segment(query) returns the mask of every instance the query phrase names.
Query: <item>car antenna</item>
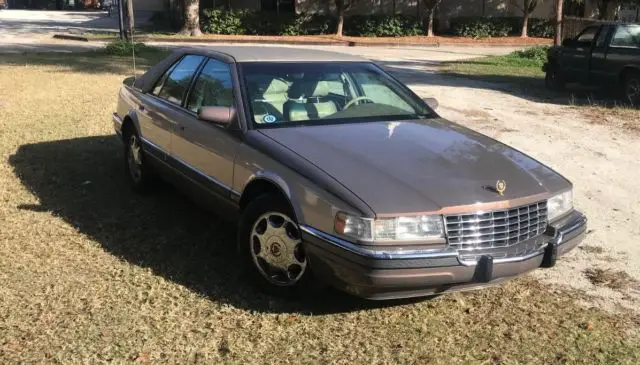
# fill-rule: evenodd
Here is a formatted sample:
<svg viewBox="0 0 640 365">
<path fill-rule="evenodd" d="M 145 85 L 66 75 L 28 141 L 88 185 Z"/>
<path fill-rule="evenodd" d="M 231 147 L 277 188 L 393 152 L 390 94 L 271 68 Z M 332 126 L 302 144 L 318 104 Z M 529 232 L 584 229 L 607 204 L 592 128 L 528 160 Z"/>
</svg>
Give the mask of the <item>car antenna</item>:
<svg viewBox="0 0 640 365">
<path fill-rule="evenodd" d="M 134 26 L 132 25 L 130 26 L 131 32 L 131 37 L 132 53 L 133 73 L 134 80 L 133 81 L 135 85 L 135 83 L 137 75 L 136 68 L 135 48 L 134 33 Z M 134 21 L 130 18 L 130 22 Z M 131 1 L 133 0 L 128 0 Z"/>
</svg>

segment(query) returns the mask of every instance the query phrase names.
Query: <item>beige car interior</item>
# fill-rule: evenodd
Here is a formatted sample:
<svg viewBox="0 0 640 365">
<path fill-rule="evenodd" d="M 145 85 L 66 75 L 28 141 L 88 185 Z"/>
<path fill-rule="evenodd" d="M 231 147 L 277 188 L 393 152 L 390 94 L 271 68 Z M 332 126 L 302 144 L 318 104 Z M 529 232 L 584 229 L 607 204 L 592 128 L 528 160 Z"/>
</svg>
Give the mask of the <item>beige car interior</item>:
<svg viewBox="0 0 640 365">
<path fill-rule="evenodd" d="M 298 80 L 294 82 L 288 82 L 283 79 L 263 77 L 250 80 L 252 90 L 258 91 L 252 103 L 255 122 L 263 123 L 267 115 L 274 116 L 277 121 L 300 121 L 323 118 L 336 113 L 339 109 L 335 102 L 329 98 L 330 90 L 328 82 L 323 80 Z"/>
</svg>

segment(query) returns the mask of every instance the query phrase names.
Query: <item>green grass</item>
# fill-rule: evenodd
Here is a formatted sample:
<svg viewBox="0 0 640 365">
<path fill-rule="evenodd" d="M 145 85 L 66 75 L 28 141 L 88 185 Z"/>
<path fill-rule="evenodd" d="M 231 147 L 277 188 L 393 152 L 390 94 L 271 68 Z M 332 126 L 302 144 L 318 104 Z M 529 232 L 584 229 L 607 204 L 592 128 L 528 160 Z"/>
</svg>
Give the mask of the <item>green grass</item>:
<svg viewBox="0 0 640 365">
<path fill-rule="evenodd" d="M 541 69 L 544 63 L 544 59 L 540 56 L 545 48 L 544 46 L 539 46 L 528 49 L 533 51 L 516 51 L 504 56 L 491 56 L 461 61 L 451 62 L 444 64 L 443 71 L 454 74 L 470 76 L 479 76 L 484 77 L 489 81 L 501 81 L 508 82 L 508 80 L 517 78 L 529 81 L 539 81 L 544 79 L 544 73 Z"/>
<path fill-rule="evenodd" d="M 362 301 L 330 291 L 307 301 L 289 301 L 260 294 L 241 273 L 233 245 L 236 230 L 165 185 L 145 197 L 133 194 L 125 184 L 121 143 L 114 138 L 110 117 L 121 81 L 131 73 L 130 58 L 109 56 L 100 52 L 85 54 L 0 55 L 0 317 L 0 363 L 140 363 L 327 364 L 458 364 L 640 364 L 640 319 L 632 313 L 616 315 L 578 305 L 577 301 L 589 300 L 574 291 L 552 290 L 528 277 L 487 290 L 442 296 L 434 299 L 379 303 Z M 138 62 L 141 68 L 151 66 L 162 54 L 141 54 Z"/>
</svg>

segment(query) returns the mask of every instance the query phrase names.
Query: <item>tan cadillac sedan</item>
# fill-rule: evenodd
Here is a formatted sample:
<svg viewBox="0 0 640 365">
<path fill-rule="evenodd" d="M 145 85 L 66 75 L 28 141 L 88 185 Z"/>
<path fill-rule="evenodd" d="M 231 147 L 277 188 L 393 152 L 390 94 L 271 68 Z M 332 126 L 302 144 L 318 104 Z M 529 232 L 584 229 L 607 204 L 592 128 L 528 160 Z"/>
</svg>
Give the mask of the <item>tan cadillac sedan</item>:
<svg viewBox="0 0 640 365">
<path fill-rule="evenodd" d="M 279 294 L 301 293 L 320 281 L 364 298 L 383 299 L 426 295 L 489 286 L 540 267 L 553 267 L 557 257 L 574 248 L 584 237 L 587 219 L 572 206 L 572 184 L 557 172 L 528 156 L 493 139 L 443 119 L 434 110 L 435 100 L 423 100 L 369 60 L 341 54 L 291 48 L 230 47 L 177 51 L 136 80 L 127 79 L 120 90 L 117 111 L 113 114 L 114 128 L 124 143 L 127 176 L 136 192 L 145 189 L 156 176 L 169 180 L 225 217 L 238 222 L 237 245 L 256 281 L 264 288 Z"/>
</svg>

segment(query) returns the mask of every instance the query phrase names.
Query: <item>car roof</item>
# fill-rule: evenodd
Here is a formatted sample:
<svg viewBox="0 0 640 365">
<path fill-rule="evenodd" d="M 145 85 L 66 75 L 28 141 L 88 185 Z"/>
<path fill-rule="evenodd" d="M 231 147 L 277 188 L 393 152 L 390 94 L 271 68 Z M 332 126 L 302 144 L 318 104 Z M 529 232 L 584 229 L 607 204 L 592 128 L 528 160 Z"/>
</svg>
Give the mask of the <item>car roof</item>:
<svg viewBox="0 0 640 365">
<path fill-rule="evenodd" d="M 226 56 L 236 62 L 367 62 L 367 59 L 357 56 L 334 52 L 311 49 L 288 47 L 256 46 L 212 46 L 204 48 L 184 48 L 180 50 L 184 53 L 199 54 L 209 56 L 218 57 L 222 55 Z"/>
</svg>

